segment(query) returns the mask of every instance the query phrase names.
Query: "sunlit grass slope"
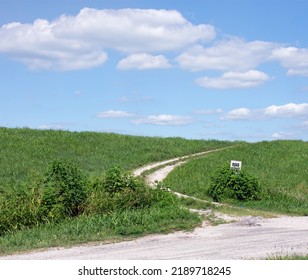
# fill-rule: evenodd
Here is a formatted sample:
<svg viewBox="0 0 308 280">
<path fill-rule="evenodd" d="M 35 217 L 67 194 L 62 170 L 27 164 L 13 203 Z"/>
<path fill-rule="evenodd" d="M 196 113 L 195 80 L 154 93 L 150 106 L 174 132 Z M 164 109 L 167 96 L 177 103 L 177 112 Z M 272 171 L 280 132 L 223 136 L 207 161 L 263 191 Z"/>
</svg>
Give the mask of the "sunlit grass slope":
<svg viewBox="0 0 308 280">
<path fill-rule="evenodd" d="M 241 160 L 245 170 L 252 175 L 258 178 L 264 191 L 260 201 L 241 203 L 241 206 L 277 211 L 284 213 L 290 213 L 308 215 L 308 142 L 298 141 L 286 141 L 278 141 L 254 143 L 248 143 L 240 145 L 208 155 L 206 157 L 193 160 L 184 165 L 177 168 L 168 176 L 164 182 L 165 185 L 177 191 L 205 199 L 209 199 L 205 193 L 209 187 L 212 177 L 216 170 L 222 167 L 231 160 Z"/>
<path fill-rule="evenodd" d="M 148 163 L 197 152 L 225 146 L 233 143 L 213 140 L 209 141 L 197 140 L 190 140 L 179 138 L 170 138 L 148 137 L 131 136 L 108 133 L 82 132 L 73 132 L 63 131 L 22 129 L 0 128 L 0 186 L 11 181 L 24 180 L 31 171 L 45 172 L 47 165 L 54 160 L 70 160 L 76 162 L 86 173 L 98 175 L 115 165 L 117 165 L 126 170 L 130 170 Z"/>
</svg>

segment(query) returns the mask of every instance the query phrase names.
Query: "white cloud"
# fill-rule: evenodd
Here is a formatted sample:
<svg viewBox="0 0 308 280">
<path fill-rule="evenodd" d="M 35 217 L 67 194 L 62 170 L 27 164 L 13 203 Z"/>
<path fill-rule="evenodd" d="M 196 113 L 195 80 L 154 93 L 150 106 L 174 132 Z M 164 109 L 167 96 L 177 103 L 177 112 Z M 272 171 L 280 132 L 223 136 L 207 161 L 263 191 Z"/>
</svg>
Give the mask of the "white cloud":
<svg viewBox="0 0 308 280">
<path fill-rule="evenodd" d="M 204 115 L 219 114 L 223 113 L 223 110 L 221 109 L 202 109 L 200 110 L 196 110 L 192 113 L 199 115 Z"/>
<path fill-rule="evenodd" d="M 271 137 L 278 140 L 283 139 L 292 139 L 297 138 L 295 134 L 294 133 L 286 132 L 276 132 L 272 134 Z"/>
<path fill-rule="evenodd" d="M 200 45 L 195 46 L 178 56 L 176 59 L 181 67 L 193 71 L 210 70 L 233 71 L 245 71 L 256 68 L 260 64 L 268 60 L 272 51 L 277 45 L 271 42 L 257 41 L 246 42 L 242 39 L 235 37 L 233 37 L 227 40 L 223 40 L 210 47 L 206 48 Z"/>
<path fill-rule="evenodd" d="M 121 70 L 137 69 L 140 70 L 151 69 L 166 68 L 170 68 L 171 66 L 166 58 L 162 55 L 152 56 L 154 55 L 143 53 L 141 54 L 134 54 L 127 57 L 123 59 L 118 63 L 117 68 Z"/>
<path fill-rule="evenodd" d="M 247 88 L 259 86 L 269 79 L 268 75 L 260 71 L 255 70 L 251 70 L 246 72 L 228 72 L 224 73 L 221 77 L 215 78 L 207 77 L 203 77 L 196 80 L 196 83 L 201 86 L 207 88 L 221 89 L 236 88 Z"/>
<path fill-rule="evenodd" d="M 272 55 L 272 59 L 280 61 L 281 65 L 286 68 L 288 68 L 288 70 L 287 74 L 290 75 L 295 75 L 308 76 L 308 48 L 304 49 L 301 49 L 293 47 L 289 47 L 285 48 L 278 48 L 273 51 Z"/>
<path fill-rule="evenodd" d="M 62 130 L 66 128 L 62 125 L 58 124 L 43 124 L 45 125 L 41 125 L 37 128 L 39 129 L 44 130 Z"/>
<path fill-rule="evenodd" d="M 38 19 L 31 24 L 23 24 L 15 22 L 3 25 L 0 30 L 0 53 L 6 53 L 12 58 L 22 62 L 32 69 L 45 69 L 68 70 L 88 68 L 103 64 L 107 58 L 106 49 L 112 49 L 128 53 L 177 50 L 199 42 L 213 40 L 216 34 L 213 26 L 204 24 L 194 25 L 185 19 L 179 12 L 172 10 L 148 10 L 136 9 L 102 10 L 83 8 L 76 16 L 63 15 L 53 21 Z"/>
<path fill-rule="evenodd" d="M 134 94 L 122 96 L 116 100 L 122 103 L 134 103 L 147 102 L 152 101 L 155 99 L 151 96 L 142 96 L 137 93 L 134 93 Z"/>
<path fill-rule="evenodd" d="M 268 107 L 264 110 L 264 114 L 267 116 L 272 117 L 291 117 L 304 116 L 308 116 L 308 103 L 297 104 L 293 103 L 291 103 L 284 105 L 280 106 L 274 105 Z"/>
<path fill-rule="evenodd" d="M 240 119 L 250 119 L 252 116 L 252 110 L 251 110 L 247 108 L 238 108 L 233 110 L 232 110 L 223 116 L 221 119 L 235 120 Z"/>
<path fill-rule="evenodd" d="M 91 68 L 102 64 L 107 60 L 108 56 L 102 49 L 97 46 L 91 46 L 88 42 L 80 40 L 56 36 L 55 28 L 59 24 L 59 20 L 54 22 L 49 23 L 47 20 L 38 19 L 32 24 L 26 24 L 14 23 L 2 26 L 0 30 L 0 52 L 9 54 L 12 58 L 25 64 L 31 69 L 39 69 L 70 70 Z"/>
<path fill-rule="evenodd" d="M 133 114 L 125 111 L 109 110 L 107 111 L 101 112 L 97 114 L 97 118 L 127 118 L 132 117 L 135 115 Z"/>
<path fill-rule="evenodd" d="M 230 111 L 220 118 L 226 120 L 256 120 L 274 118 L 295 118 L 308 117 L 308 103 L 304 103 L 300 104 L 288 103 L 290 104 L 280 105 L 282 106 L 272 105 L 265 108 L 259 109 L 238 108 Z"/>
<path fill-rule="evenodd" d="M 173 126 L 182 125 L 186 125 L 193 122 L 193 120 L 192 118 L 188 116 L 168 115 L 162 114 L 164 115 L 153 115 L 143 118 L 137 119 L 132 121 L 132 123 L 137 124 L 146 124 L 165 125 L 169 125 Z"/>
<path fill-rule="evenodd" d="M 104 10 L 100 10 L 85 8 L 75 17 L 62 17 L 64 23 L 59 31 L 62 36 L 67 36 L 77 38 L 86 38 L 91 41 L 98 43 L 105 48 L 111 48 L 126 52 L 134 52 L 157 51 L 179 49 L 196 42 L 202 40 L 208 41 L 214 39 L 216 35 L 214 27 L 210 25 L 193 25 L 182 16 L 178 11 L 172 10 L 136 9 Z"/>
</svg>

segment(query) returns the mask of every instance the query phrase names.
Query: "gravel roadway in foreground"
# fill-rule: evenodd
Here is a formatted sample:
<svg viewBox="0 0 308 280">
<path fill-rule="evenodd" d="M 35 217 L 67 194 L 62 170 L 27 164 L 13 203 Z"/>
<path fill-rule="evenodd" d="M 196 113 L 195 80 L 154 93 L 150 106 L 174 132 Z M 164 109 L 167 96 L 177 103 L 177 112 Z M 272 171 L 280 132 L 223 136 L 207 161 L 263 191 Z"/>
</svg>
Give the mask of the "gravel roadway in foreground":
<svg viewBox="0 0 308 280">
<path fill-rule="evenodd" d="M 140 260 L 151 259 L 209 259 L 213 260 L 246 259 L 263 259 L 275 255 L 284 255 L 301 254 L 308 255 L 308 217 L 284 217 L 267 219 L 252 217 L 246 217 L 238 222 L 216 226 L 210 226 L 206 225 L 196 229 L 192 232 L 178 232 L 166 235 L 152 235 L 125 242 L 101 245 L 85 245 L 66 249 L 60 248 L 24 254 L 0 257 L 0 259 L 40 259 L 44 260 L 53 259 L 64 259 L 75 260 L 79 259 L 88 260 L 98 260 L 102 259 L 115 260 L 120 260 L 136 259 Z"/>
</svg>

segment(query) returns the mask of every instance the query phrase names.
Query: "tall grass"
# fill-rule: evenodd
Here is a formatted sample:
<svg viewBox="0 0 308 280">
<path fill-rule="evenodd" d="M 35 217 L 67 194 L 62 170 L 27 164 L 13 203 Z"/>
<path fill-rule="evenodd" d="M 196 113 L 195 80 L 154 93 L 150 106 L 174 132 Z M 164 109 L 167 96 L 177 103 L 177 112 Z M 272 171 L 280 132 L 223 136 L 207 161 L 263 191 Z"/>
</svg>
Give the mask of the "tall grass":
<svg viewBox="0 0 308 280">
<path fill-rule="evenodd" d="M 109 214 L 86 216 L 81 216 L 74 219 L 70 219 L 57 224 L 48 224 L 30 229 L 17 232 L 13 234 L 0 237 L 0 255 L 42 248 L 61 246 L 67 246 L 91 242 L 99 241 L 107 243 L 140 236 L 151 233 L 165 233 L 177 230 L 189 230 L 197 226 L 201 221 L 200 217 L 196 214 L 192 213 L 187 210 L 175 207 L 154 207 L 146 209 L 140 209 L 121 211 L 117 211 Z"/>
<path fill-rule="evenodd" d="M 308 143 L 301 141 L 273 141 L 271 142 L 263 142 L 251 144 L 245 144 L 211 154 L 203 158 L 193 160 L 171 172 L 164 182 L 164 185 L 183 193 L 206 199 L 210 199 L 206 194 L 211 182 L 211 176 L 227 162 L 231 160 L 241 160 L 243 164 L 243 169 L 251 174 L 259 180 L 264 191 L 261 201 L 241 202 L 242 206 L 295 214 L 308 215 Z"/>
</svg>

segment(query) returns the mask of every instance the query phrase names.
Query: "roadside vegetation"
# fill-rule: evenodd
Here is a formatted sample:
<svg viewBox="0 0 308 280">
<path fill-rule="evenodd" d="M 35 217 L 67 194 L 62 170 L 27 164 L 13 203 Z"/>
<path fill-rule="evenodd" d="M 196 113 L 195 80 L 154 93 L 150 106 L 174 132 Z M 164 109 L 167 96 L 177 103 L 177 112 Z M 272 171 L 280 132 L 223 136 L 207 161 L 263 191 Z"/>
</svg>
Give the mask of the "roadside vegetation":
<svg viewBox="0 0 308 280">
<path fill-rule="evenodd" d="M 286 141 L 277 141 L 254 143 L 247 143 L 210 154 L 206 157 L 192 160 L 186 164 L 178 167 L 168 175 L 163 184 L 173 190 L 202 199 L 210 201 L 217 200 L 244 208 L 269 211 L 279 213 L 302 215 L 308 215 L 308 143 L 301 141 Z M 218 199 L 210 193 L 217 174 L 232 160 L 238 160 L 242 161 L 243 167 L 243 172 L 249 173 L 249 178 L 253 178 L 259 185 L 256 199 L 251 199 L 245 200 L 232 197 L 223 196 Z"/>
<path fill-rule="evenodd" d="M 128 171 L 145 164 L 170 158 L 232 145 L 233 143 L 213 140 L 207 141 L 176 138 L 159 138 L 128 136 L 113 134 L 84 132 L 80 133 L 63 131 L 43 131 L 27 129 L 16 129 L 0 128 L 1 161 L 0 166 L 0 255 L 21 251 L 54 246 L 65 246 L 95 241 L 109 242 L 149 234 L 192 229 L 201 223 L 201 216 L 182 207 L 177 197 L 163 188 L 152 189 L 146 186 L 143 180 L 134 178 Z"/>
<path fill-rule="evenodd" d="M 308 255 L 304 256 L 298 255 L 280 255 L 276 256 L 271 256 L 266 259 L 268 260 L 308 260 Z"/>
</svg>

